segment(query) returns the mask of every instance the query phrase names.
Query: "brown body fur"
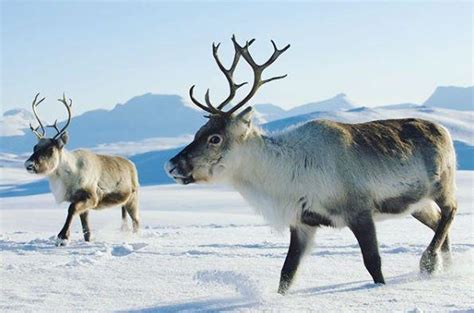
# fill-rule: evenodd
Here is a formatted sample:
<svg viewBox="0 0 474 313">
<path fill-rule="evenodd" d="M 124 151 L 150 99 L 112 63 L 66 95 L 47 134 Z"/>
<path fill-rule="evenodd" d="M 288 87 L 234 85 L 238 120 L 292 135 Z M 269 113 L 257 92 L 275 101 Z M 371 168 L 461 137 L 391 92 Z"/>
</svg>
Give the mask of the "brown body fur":
<svg viewBox="0 0 474 313">
<path fill-rule="evenodd" d="M 133 163 L 121 157 L 96 154 L 86 150 L 78 150 L 70 152 L 63 148 L 68 136 L 63 136 L 57 140 L 51 139 L 40 139 L 34 150 L 33 155 L 26 161 L 25 165 L 30 172 L 47 175 L 51 189 L 58 203 L 66 201 L 71 203 L 69 207 L 65 225 L 58 235 L 58 244 L 63 244 L 70 236 L 70 226 L 74 215 L 80 215 L 86 242 L 90 240 L 90 228 L 88 222 L 88 211 L 114 206 L 121 205 L 122 211 L 123 227 L 126 228 L 126 212 L 131 217 L 134 231 L 138 230 L 139 226 L 138 205 L 138 195 L 139 183 L 136 169 Z"/>
</svg>

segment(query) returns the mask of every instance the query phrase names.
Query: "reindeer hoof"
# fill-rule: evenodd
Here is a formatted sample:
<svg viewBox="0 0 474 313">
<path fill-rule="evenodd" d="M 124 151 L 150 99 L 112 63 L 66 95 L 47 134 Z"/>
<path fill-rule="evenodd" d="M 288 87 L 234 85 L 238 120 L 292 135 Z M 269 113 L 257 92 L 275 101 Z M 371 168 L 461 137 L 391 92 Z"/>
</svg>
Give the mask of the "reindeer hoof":
<svg viewBox="0 0 474 313">
<path fill-rule="evenodd" d="M 62 246 L 67 246 L 69 242 L 67 238 L 62 238 L 58 237 L 56 238 L 56 242 L 55 244 L 57 247 Z"/>
<path fill-rule="evenodd" d="M 127 223 L 123 223 L 121 226 L 121 228 L 120 228 L 122 232 L 126 232 L 130 231 L 130 229 Z"/>
<path fill-rule="evenodd" d="M 289 283 L 287 282 L 281 282 L 278 289 L 278 293 L 282 295 L 286 295 L 287 291 L 288 293 L 289 287 Z"/>
<path fill-rule="evenodd" d="M 447 252 L 443 252 L 441 253 L 442 259 L 443 269 L 449 269 L 451 267 L 452 263 L 452 257 L 450 252 L 448 250 Z"/>
<path fill-rule="evenodd" d="M 440 261 L 439 255 L 435 252 L 427 251 L 425 251 L 422 256 L 422 257 L 420 261 L 420 270 L 422 274 L 432 274 L 437 271 L 440 267 L 441 266 Z"/>
</svg>

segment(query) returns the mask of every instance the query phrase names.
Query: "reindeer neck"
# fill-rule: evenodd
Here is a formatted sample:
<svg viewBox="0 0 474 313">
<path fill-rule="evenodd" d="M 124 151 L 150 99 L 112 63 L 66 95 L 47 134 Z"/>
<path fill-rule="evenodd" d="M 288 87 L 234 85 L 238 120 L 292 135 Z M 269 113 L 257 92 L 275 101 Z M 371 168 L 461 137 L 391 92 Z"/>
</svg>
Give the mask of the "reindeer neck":
<svg viewBox="0 0 474 313">
<path fill-rule="evenodd" d="M 75 171 L 76 167 L 76 158 L 73 153 L 69 152 L 67 149 L 63 148 L 60 154 L 58 167 L 48 176 L 56 178 L 63 176 L 66 173 L 70 173 Z"/>
<path fill-rule="evenodd" d="M 284 138 L 267 136 L 258 134 L 242 143 L 235 155 L 237 165 L 233 170 L 231 182 L 238 190 L 239 186 L 246 185 L 259 190 L 270 188 L 274 190 L 274 186 L 270 186 L 277 182 L 288 181 L 288 177 L 292 175 L 293 169 L 287 165 L 292 163 L 294 152 L 291 146 L 284 142 Z"/>
</svg>

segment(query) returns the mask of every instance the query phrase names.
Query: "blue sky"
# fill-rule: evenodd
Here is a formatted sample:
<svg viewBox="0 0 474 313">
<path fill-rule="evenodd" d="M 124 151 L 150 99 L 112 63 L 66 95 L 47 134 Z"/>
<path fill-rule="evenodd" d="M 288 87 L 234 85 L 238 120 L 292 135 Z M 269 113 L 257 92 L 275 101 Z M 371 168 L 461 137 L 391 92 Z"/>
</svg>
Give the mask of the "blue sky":
<svg viewBox="0 0 474 313">
<path fill-rule="evenodd" d="M 76 113 L 98 108 L 110 108 L 134 96 L 149 92 L 181 95 L 186 98 L 189 87 L 197 83 L 197 94 L 202 97 L 207 87 L 211 88 L 211 97 L 217 101 L 226 96 L 227 85 L 211 56 L 211 42 L 222 42 L 221 57 L 228 64 L 234 56 L 230 38 L 233 33 L 241 40 L 256 38 L 252 52 L 258 60 L 263 60 L 273 51 L 269 39 L 274 39 L 280 47 L 290 42 L 291 47 L 268 71 L 267 76 L 288 73 L 287 79 L 270 83 L 262 87 L 252 103 L 272 102 L 285 108 L 330 97 L 344 91 L 356 104 L 370 106 L 406 102 L 423 102 L 438 85 L 472 86 L 473 24 L 473 8 L 470 2 L 458 3 L 402 2 L 395 3 L 371 2 L 326 3 L 322 2 L 242 2 L 86 1 L 34 1 L 2 1 L 1 36 L 1 97 L 2 111 L 18 107 L 28 108 L 35 93 L 39 90 L 52 101 L 64 91 L 74 99 Z M 236 80 L 250 80 L 250 70 L 242 62 Z M 48 110 L 59 112 L 60 108 L 48 106 Z"/>
</svg>

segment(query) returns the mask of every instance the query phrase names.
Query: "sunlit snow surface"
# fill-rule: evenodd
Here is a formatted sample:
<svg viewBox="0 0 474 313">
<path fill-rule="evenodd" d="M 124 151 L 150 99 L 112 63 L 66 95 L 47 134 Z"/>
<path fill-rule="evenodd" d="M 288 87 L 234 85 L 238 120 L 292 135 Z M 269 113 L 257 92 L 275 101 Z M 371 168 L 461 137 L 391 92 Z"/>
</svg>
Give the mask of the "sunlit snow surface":
<svg viewBox="0 0 474 313">
<path fill-rule="evenodd" d="M 83 242 L 78 217 L 73 222 L 72 240 L 67 247 L 55 247 L 53 239 L 63 225 L 67 205 L 56 206 L 51 194 L 1 199 L 0 221 L 1 277 L 0 312 L 101 311 L 164 312 L 187 311 L 260 311 L 264 310 L 291 311 L 449 311 L 474 309 L 474 193 L 474 172 L 458 172 L 459 210 L 452 229 L 452 244 L 454 263 L 451 269 L 429 278 L 418 275 L 418 261 L 433 232 L 411 217 L 378 223 L 378 236 L 387 286 L 375 287 L 364 267 L 356 240 L 348 230 L 322 229 L 317 233 L 314 249 L 302 264 L 297 278 L 288 295 L 283 297 L 276 293 L 280 272 L 289 242 L 289 234 L 275 232 L 249 208 L 237 193 L 222 187 L 180 186 L 172 185 L 144 187 L 141 192 L 142 232 L 138 235 L 120 231 L 121 220 L 119 207 L 90 213 L 94 240 L 90 243 Z M 2 184 L 23 183 L 29 178 L 16 170 L 2 168 Z"/>
</svg>

